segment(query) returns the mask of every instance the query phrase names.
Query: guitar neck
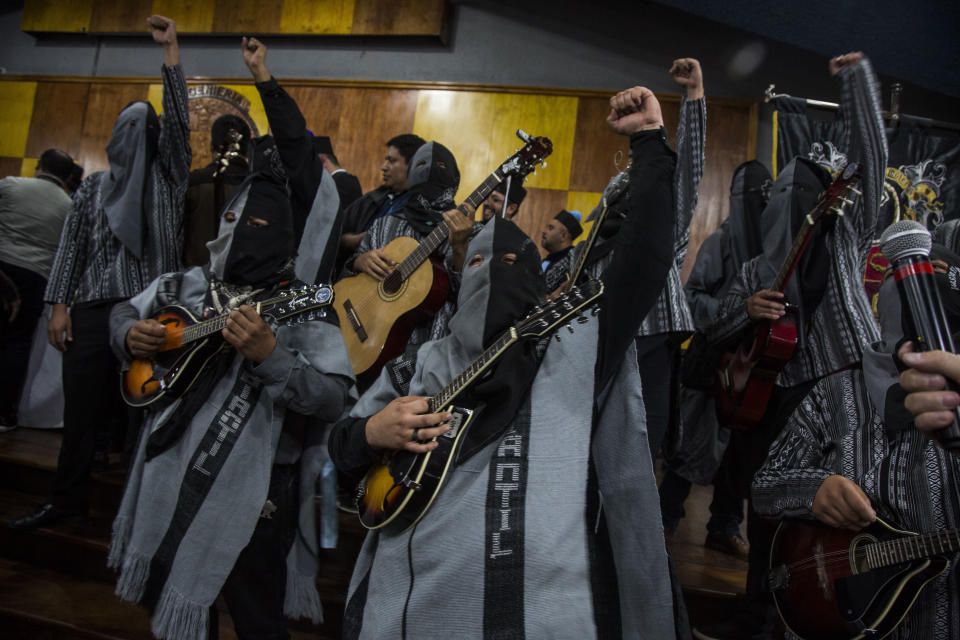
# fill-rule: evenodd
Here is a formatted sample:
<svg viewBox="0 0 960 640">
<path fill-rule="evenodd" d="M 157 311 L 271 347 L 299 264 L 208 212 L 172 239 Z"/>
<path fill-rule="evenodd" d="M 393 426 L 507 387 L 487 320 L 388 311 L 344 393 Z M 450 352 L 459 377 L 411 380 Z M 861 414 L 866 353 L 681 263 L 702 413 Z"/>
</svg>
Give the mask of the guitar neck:
<svg viewBox="0 0 960 640">
<path fill-rule="evenodd" d="M 184 328 L 181 335 L 181 344 L 186 344 L 203 338 L 207 336 L 221 331 L 225 328 L 230 312 L 229 312 Z M 277 303 L 289 298 L 289 295 L 285 295 L 265 300 L 256 304 L 256 308 L 258 315 L 271 308 Z"/>
<path fill-rule="evenodd" d="M 449 228 L 445 221 L 441 221 L 428 236 L 421 241 L 417 248 L 400 263 L 396 269 L 404 280 L 410 277 L 416 269 L 446 241 L 449 235 Z M 503 175 L 498 170 L 489 175 L 474 192 L 470 194 L 458 208 L 465 215 L 469 215 L 463 205 L 468 204 L 475 210 L 503 179 Z"/>
<path fill-rule="evenodd" d="M 790 278 L 795 271 L 798 265 L 803 253 L 811 238 L 814 226 L 809 215 L 807 216 L 794 239 L 793 244 L 773 283 L 770 287 L 771 290 L 783 292 Z"/>
<path fill-rule="evenodd" d="M 518 336 L 516 330 L 512 328 L 505 333 L 479 357 L 441 391 L 429 399 L 430 412 L 435 413 L 443 410 L 452 401 L 496 359 L 512 344 L 517 340 Z"/>
<path fill-rule="evenodd" d="M 584 245 L 578 257 L 569 279 L 570 285 L 575 285 L 582 271 L 585 266 L 586 260 L 594 244 L 600 228 L 606 217 L 608 209 L 606 198 L 604 198 L 601 212 L 593 224 L 587 238 L 584 241 Z"/>
<path fill-rule="evenodd" d="M 865 550 L 868 566 L 872 569 L 898 564 L 940 555 L 949 555 L 960 551 L 960 529 L 954 529 L 913 536 L 905 536 L 892 540 L 865 545 Z"/>
</svg>

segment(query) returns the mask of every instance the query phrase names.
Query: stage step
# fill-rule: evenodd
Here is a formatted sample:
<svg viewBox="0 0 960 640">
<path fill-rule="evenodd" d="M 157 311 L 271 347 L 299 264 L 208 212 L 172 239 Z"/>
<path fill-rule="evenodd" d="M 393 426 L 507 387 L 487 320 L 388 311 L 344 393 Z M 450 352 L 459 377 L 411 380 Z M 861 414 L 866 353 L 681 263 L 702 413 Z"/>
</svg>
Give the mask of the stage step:
<svg viewBox="0 0 960 640">
<path fill-rule="evenodd" d="M 104 609 L 124 605 L 112 592 L 115 575 L 106 565 L 111 523 L 121 495 L 125 475 L 118 456 L 110 470 L 93 474 L 90 517 L 86 523 L 64 525 L 27 532 L 10 530 L 6 525 L 8 520 L 34 510 L 44 502 L 55 472 L 60 438 L 59 431 L 18 429 L 0 436 L 0 556 L 20 567 L 21 573 L 29 573 L 31 567 L 47 576 L 54 584 L 60 575 L 66 584 L 85 584 L 88 590 L 96 584 L 108 595 L 99 606 Z M 746 562 L 702 547 L 711 488 L 694 486 L 687 504 L 688 517 L 681 523 L 670 546 L 687 602 L 693 624 L 723 619 L 736 604 L 745 584 Z M 332 550 L 322 550 L 317 585 L 324 607 L 325 623 L 318 627 L 302 621 L 289 621 L 289 628 L 305 637 L 339 637 L 345 598 L 354 560 L 366 533 L 355 515 L 339 513 L 339 547 Z M 85 635 L 70 635 L 73 622 L 60 620 L 56 624 L 45 622 L 42 614 L 25 609 L 19 617 L 11 617 L 10 605 L 4 600 L 2 618 L 12 620 L 10 628 L 34 630 L 21 637 L 40 638 L 86 638 L 113 637 L 96 627 L 84 628 Z"/>
</svg>

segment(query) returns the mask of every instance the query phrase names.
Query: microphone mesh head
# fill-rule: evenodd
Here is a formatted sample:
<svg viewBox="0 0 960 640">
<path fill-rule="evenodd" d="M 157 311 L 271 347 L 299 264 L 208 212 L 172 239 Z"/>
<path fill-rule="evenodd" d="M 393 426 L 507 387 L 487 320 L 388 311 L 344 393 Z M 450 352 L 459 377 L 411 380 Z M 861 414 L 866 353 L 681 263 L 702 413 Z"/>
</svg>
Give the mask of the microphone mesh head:
<svg viewBox="0 0 960 640">
<path fill-rule="evenodd" d="M 928 257 L 932 244 L 931 236 L 928 230 L 921 224 L 915 221 L 903 220 L 890 225 L 883 233 L 880 239 L 880 246 L 882 254 L 891 262 L 895 262 L 905 257 L 918 255 Z"/>
</svg>

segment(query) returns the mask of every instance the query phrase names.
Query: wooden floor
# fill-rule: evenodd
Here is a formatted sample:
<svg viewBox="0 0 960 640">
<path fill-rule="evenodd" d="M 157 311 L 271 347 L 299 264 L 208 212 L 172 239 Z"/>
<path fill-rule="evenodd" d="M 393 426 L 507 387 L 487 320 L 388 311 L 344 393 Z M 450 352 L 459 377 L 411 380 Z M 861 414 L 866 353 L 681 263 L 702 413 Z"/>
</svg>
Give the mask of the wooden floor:
<svg viewBox="0 0 960 640">
<path fill-rule="evenodd" d="M 135 640 L 151 638 L 147 613 L 139 607 L 123 602 L 113 594 L 114 573 L 106 567 L 110 525 L 121 492 L 123 471 L 118 457 L 109 471 L 94 473 L 90 517 L 86 523 L 65 525 L 28 532 L 10 530 L 5 523 L 42 505 L 51 485 L 60 444 L 60 432 L 20 428 L 0 435 L 0 630 L 0 638 L 86 638 Z M 693 625 L 725 618 L 738 595 L 743 593 L 747 563 L 722 553 L 703 548 L 712 488 L 695 486 L 686 503 L 687 518 L 678 527 L 671 546 Z M 340 637 L 344 599 L 352 565 L 364 534 L 355 516 L 341 514 L 340 548 L 323 552 L 318 587 L 324 607 L 325 622 L 318 626 L 302 622 L 290 622 L 292 638 L 334 639 Z M 226 609 L 220 605 L 220 639 L 236 638 Z"/>
</svg>

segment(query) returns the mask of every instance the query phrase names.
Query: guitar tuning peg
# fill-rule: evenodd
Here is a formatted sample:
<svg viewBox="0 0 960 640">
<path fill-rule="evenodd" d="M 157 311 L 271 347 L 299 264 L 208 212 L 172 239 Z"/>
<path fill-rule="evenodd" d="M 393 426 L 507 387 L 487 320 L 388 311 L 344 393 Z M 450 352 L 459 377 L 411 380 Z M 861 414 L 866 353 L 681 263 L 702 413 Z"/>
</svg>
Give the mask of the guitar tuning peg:
<svg viewBox="0 0 960 640">
<path fill-rule="evenodd" d="M 580 324 L 585 324 L 589 321 L 588 318 L 583 315 L 579 315 L 576 317 L 576 321 Z"/>
<path fill-rule="evenodd" d="M 541 165 L 542 168 L 546 168 L 547 166 L 547 162 L 545 161 L 543 161 Z"/>
<path fill-rule="evenodd" d="M 596 306 L 591 309 L 591 312 L 594 317 L 595 316 L 599 315 L 600 311 L 600 310 L 599 306 Z"/>
<path fill-rule="evenodd" d="M 552 336 L 557 340 L 555 341 L 560 342 L 561 340 L 559 334 L 556 334 L 556 333 Z"/>
<path fill-rule="evenodd" d="M 860 196 L 862 195 L 862 192 L 856 188 L 854 187 L 850 187 L 850 191 L 851 191 L 857 195 Z"/>
<path fill-rule="evenodd" d="M 570 324 L 569 323 L 565 325 L 566 328 L 571 334 L 574 333 L 574 330 Z"/>
</svg>

